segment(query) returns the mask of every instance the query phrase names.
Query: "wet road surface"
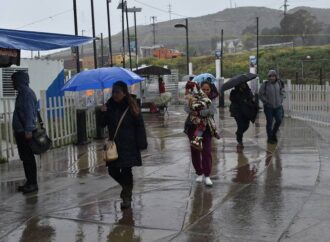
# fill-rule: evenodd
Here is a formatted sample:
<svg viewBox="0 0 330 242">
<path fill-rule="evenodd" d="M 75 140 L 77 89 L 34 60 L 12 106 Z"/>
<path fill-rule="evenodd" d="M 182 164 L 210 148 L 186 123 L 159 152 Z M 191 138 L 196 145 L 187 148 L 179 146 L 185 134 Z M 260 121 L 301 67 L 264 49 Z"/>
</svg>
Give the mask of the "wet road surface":
<svg viewBox="0 0 330 242">
<path fill-rule="evenodd" d="M 120 211 L 120 188 L 108 175 L 101 158 L 102 141 L 94 142 L 86 146 L 70 146 L 61 148 L 43 155 L 38 162 L 39 176 L 39 190 L 38 194 L 24 195 L 16 192 L 16 187 L 24 181 L 23 167 L 19 161 L 13 161 L 8 164 L 0 165 L 0 241 L 8 242 L 25 241 L 59 241 L 197 241 L 328 241 L 330 234 L 330 158 L 329 141 L 330 133 L 327 128 L 313 127 L 302 121 L 286 119 L 282 127 L 278 145 L 267 145 L 266 140 L 264 115 L 260 112 L 260 117 L 256 125 L 251 125 L 244 138 L 245 148 L 243 153 L 236 153 L 235 123 L 226 110 L 216 117 L 223 137 L 219 140 L 213 140 L 213 165 L 211 177 L 214 183 L 213 187 L 209 188 L 195 182 L 195 175 L 190 159 L 189 143 L 182 131 L 186 116 L 181 107 L 173 107 L 168 116 L 156 114 L 145 114 L 149 145 L 148 150 L 143 152 L 143 167 L 134 169 L 134 184 L 132 209 Z"/>
</svg>

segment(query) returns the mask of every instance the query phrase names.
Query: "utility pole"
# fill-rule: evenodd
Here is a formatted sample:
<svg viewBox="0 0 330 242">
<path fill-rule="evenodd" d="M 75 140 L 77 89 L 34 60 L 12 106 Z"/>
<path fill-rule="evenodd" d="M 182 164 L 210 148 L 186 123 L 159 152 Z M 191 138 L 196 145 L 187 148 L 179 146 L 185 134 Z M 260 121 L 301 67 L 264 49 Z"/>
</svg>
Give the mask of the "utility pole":
<svg viewBox="0 0 330 242">
<path fill-rule="evenodd" d="M 288 4 L 288 0 L 284 0 L 284 6 L 283 4 L 284 10 L 284 15 L 285 17 L 287 13 L 287 9 L 289 5 Z"/>
<path fill-rule="evenodd" d="M 171 20 L 172 11 L 172 7 L 171 3 L 169 3 L 168 7 L 169 11 L 168 9 L 169 15 L 170 25 L 172 25 Z"/>
<path fill-rule="evenodd" d="M 83 61 L 84 55 L 84 45 L 81 45 L 81 57 Z M 85 30 L 81 30 L 81 35 L 84 36 L 84 34 Z"/>
<path fill-rule="evenodd" d="M 125 68 L 125 33 L 124 29 L 125 27 L 124 16 L 125 8 L 124 4 L 124 0 L 121 0 L 121 2 L 118 6 L 117 9 L 121 9 L 122 13 L 122 59 L 123 63 L 122 61 L 123 68 Z"/>
<path fill-rule="evenodd" d="M 258 76 L 259 72 L 259 17 L 256 17 L 257 31 L 257 36 L 256 43 L 257 47 L 256 62 L 256 73 Z"/>
<path fill-rule="evenodd" d="M 112 45 L 111 32 L 110 15 L 110 9 L 109 5 L 111 1 L 112 0 L 106 0 L 107 8 L 107 12 L 108 28 L 108 33 L 109 49 L 109 53 L 110 63 L 109 63 L 111 67 L 113 66 L 112 49 Z"/>
<path fill-rule="evenodd" d="M 152 30 L 153 34 L 153 44 L 155 47 L 156 43 L 156 33 L 155 24 L 156 26 L 155 21 L 157 21 L 157 17 L 156 16 L 152 16 L 151 18 L 152 20 L 153 32 Z"/>
<path fill-rule="evenodd" d="M 78 35 L 78 31 L 77 16 L 77 9 L 76 0 L 73 1 L 74 15 L 74 21 L 75 29 L 75 33 L 76 37 Z M 73 48 L 75 48 L 76 67 L 76 70 L 78 74 L 80 71 L 80 63 L 79 52 L 79 48 L 78 46 Z"/>
<path fill-rule="evenodd" d="M 101 33 L 101 38 L 100 36 L 101 40 L 101 67 L 104 67 L 104 61 L 103 56 L 104 58 L 104 53 L 103 38 L 103 33 Z"/>
<path fill-rule="evenodd" d="M 97 54 L 95 33 L 95 29 L 94 12 L 94 5 L 93 0 L 91 0 L 91 10 L 92 22 L 93 38 L 93 42 L 94 58 L 94 67 L 96 70 L 97 66 Z"/>
<path fill-rule="evenodd" d="M 127 30 L 128 42 L 129 58 L 130 70 L 132 70 L 132 65 L 131 50 L 130 36 L 129 25 L 128 13 L 127 6 L 127 1 L 125 1 L 125 12 L 126 16 Z"/>
</svg>

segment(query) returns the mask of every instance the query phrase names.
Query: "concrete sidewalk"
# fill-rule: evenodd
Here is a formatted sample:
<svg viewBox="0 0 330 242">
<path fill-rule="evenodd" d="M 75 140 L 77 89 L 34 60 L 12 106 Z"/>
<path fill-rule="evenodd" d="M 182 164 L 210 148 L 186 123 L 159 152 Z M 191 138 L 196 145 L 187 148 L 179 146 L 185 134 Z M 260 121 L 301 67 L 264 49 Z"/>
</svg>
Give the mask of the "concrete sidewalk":
<svg viewBox="0 0 330 242">
<path fill-rule="evenodd" d="M 169 117 L 151 113 L 144 116 L 147 126 L 149 146 L 147 151 L 143 152 L 143 167 L 134 169 L 134 177 L 135 183 L 132 209 L 121 211 L 119 198 L 120 188 L 108 175 L 100 156 L 101 141 L 78 147 L 70 146 L 52 151 L 42 157 L 39 163 L 39 194 L 25 196 L 15 191 L 17 185 L 24 180 L 23 168 L 19 161 L 0 166 L 0 203 L 0 241 L 92 241 L 264 241 L 328 241 L 330 233 L 330 188 L 329 137 L 326 128 L 309 126 L 306 122 L 286 119 L 281 129 L 281 136 L 278 146 L 266 144 L 266 140 L 264 116 L 261 112 L 257 125 L 251 125 L 245 136 L 245 149 L 243 154 L 236 153 L 235 130 L 235 122 L 226 111 L 217 118 L 224 138 L 213 141 L 213 169 L 211 178 L 214 182 L 212 189 L 195 183 L 195 175 L 190 160 L 189 142 L 182 131 L 185 117 L 182 107 L 172 107 Z"/>
</svg>

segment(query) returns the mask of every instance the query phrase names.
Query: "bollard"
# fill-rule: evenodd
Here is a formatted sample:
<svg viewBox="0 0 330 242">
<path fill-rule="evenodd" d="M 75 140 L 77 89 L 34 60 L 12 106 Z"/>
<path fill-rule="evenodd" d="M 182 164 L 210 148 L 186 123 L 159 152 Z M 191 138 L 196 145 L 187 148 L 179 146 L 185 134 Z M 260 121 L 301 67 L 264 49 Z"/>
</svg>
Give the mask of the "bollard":
<svg viewBox="0 0 330 242">
<path fill-rule="evenodd" d="M 83 145 L 88 143 L 87 136 L 86 118 L 86 109 L 78 109 L 76 110 L 77 130 L 77 144 L 79 145 Z"/>
<path fill-rule="evenodd" d="M 96 137 L 94 138 L 99 139 L 104 139 L 105 135 L 104 128 L 102 126 L 102 117 L 101 106 L 96 106 L 95 109 L 95 113 L 96 129 Z"/>
</svg>

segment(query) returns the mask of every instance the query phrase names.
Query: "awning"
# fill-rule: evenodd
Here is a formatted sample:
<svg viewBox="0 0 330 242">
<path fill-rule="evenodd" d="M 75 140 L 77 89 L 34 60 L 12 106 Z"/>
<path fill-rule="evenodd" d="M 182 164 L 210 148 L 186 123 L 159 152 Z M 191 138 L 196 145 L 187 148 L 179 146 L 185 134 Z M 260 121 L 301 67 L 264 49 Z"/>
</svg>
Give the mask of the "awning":
<svg viewBox="0 0 330 242">
<path fill-rule="evenodd" d="M 80 36 L 60 34 L 39 32 L 27 31 L 16 30 L 4 29 L 0 29 L 0 47 L 3 48 L 16 49 L 36 51 L 50 50 L 78 46 L 85 43 L 90 42 L 94 39 L 93 38 L 84 36 Z"/>
<path fill-rule="evenodd" d="M 136 74 L 145 76 L 152 75 L 170 75 L 171 73 L 171 71 L 169 69 L 158 66 L 150 65 L 151 66 L 140 67 L 132 71 L 136 73 Z"/>
</svg>

